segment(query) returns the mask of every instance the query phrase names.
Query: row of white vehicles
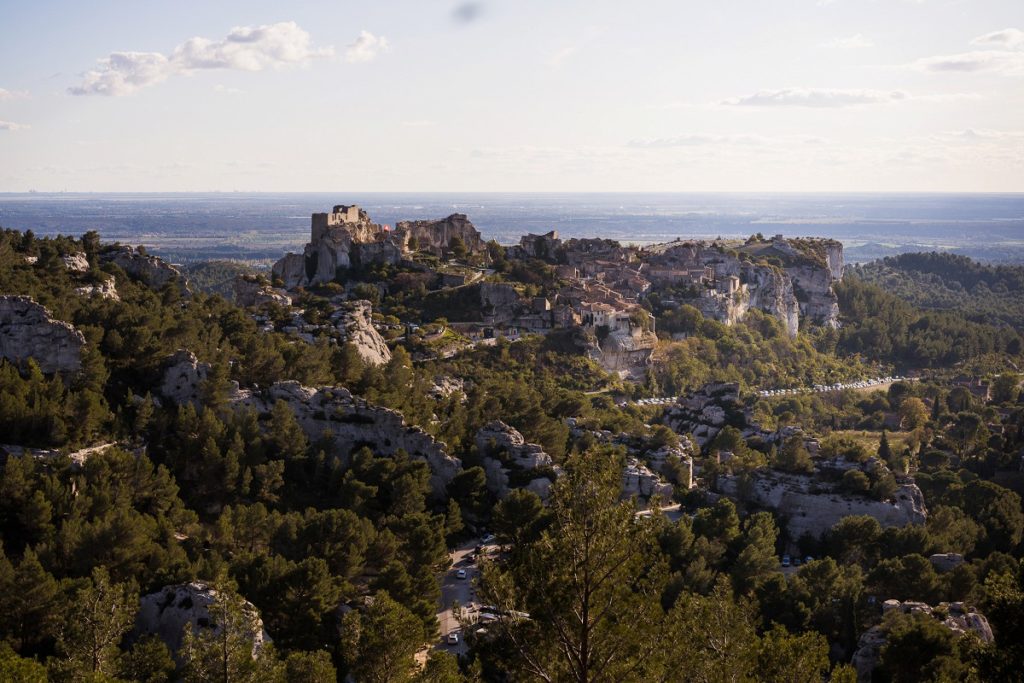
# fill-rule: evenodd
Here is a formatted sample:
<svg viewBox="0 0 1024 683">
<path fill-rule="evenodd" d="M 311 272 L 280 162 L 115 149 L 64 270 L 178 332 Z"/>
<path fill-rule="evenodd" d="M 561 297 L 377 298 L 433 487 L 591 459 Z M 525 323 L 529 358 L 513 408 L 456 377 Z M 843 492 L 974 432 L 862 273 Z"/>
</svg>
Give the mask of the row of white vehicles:
<svg viewBox="0 0 1024 683">
<path fill-rule="evenodd" d="M 761 390 L 756 393 L 761 397 L 770 397 L 794 395 L 805 393 L 821 393 L 853 389 L 865 389 L 898 381 L 915 381 L 916 378 L 910 378 L 902 376 L 889 376 L 880 378 L 848 382 L 836 383 L 827 385 L 817 384 L 810 389 L 803 388 L 787 389 Z"/>
<path fill-rule="evenodd" d="M 667 405 L 675 403 L 679 397 L 660 397 L 658 398 L 643 398 L 636 401 L 636 405 Z"/>
</svg>

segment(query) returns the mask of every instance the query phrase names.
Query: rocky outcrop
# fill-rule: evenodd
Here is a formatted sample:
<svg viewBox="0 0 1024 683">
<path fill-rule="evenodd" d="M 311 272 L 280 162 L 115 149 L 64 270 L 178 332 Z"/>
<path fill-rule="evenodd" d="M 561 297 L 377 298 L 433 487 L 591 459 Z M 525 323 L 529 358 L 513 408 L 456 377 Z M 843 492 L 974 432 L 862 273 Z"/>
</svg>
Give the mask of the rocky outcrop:
<svg viewBox="0 0 1024 683">
<path fill-rule="evenodd" d="M 233 282 L 233 288 L 235 303 L 242 307 L 261 306 L 265 304 L 275 304 L 285 306 L 291 306 L 291 299 L 286 292 L 280 289 L 275 289 L 259 279 L 251 276 L 238 275 Z"/>
<path fill-rule="evenodd" d="M 69 323 L 53 319 L 48 310 L 27 296 L 8 296 L 0 296 L 0 357 L 22 367 L 29 358 L 34 360 L 42 372 L 47 374 L 56 373 L 68 374 L 77 372 L 81 367 L 81 351 L 86 342 L 84 336 Z"/>
<path fill-rule="evenodd" d="M 289 253 L 273 265 L 272 273 L 275 280 L 280 280 L 286 289 L 322 284 L 333 281 L 338 277 L 339 272 L 355 266 L 382 263 L 396 264 L 401 260 L 403 251 L 401 239 L 386 227 L 372 222 L 367 213 L 358 207 L 339 205 L 330 214 L 322 213 L 313 214 L 311 221 L 311 240 L 306 245 L 302 254 Z"/>
<path fill-rule="evenodd" d="M 922 493 L 916 485 L 908 481 L 901 484 L 891 500 L 880 501 L 862 496 L 843 493 L 835 486 L 812 475 L 787 474 L 767 469 L 750 472 L 746 477 L 721 475 L 717 479 L 717 490 L 728 496 L 774 512 L 785 520 L 790 538 L 797 539 L 806 534 L 819 539 L 845 516 L 866 515 L 874 518 L 884 527 L 901 527 L 907 525 L 924 525 L 927 514 Z"/>
<path fill-rule="evenodd" d="M 874 669 L 878 666 L 882 649 L 886 643 L 892 614 L 920 614 L 933 618 L 954 633 L 960 636 L 970 634 L 976 637 L 983 643 L 991 643 L 995 640 L 992 630 L 985 616 L 961 602 L 941 603 L 934 608 L 922 602 L 902 602 L 893 599 L 884 601 L 882 608 L 885 617 L 881 623 L 865 631 L 861 636 L 851 662 L 857 672 L 858 683 L 871 683 Z"/>
<path fill-rule="evenodd" d="M 663 504 L 672 500 L 674 489 L 672 485 L 662 480 L 660 476 L 653 472 L 647 467 L 634 458 L 629 458 L 622 472 L 622 498 L 642 498 L 646 500 L 659 499 Z"/>
<path fill-rule="evenodd" d="M 61 257 L 63 264 L 69 271 L 77 273 L 84 273 L 89 271 L 90 265 L 85 253 L 81 252 L 76 252 Z"/>
<path fill-rule="evenodd" d="M 161 395 L 176 405 L 191 403 L 197 406 L 201 405 L 203 385 L 208 376 L 211 367 L 209 363 L 200 362 L 194 354 L 186 350 L 179 350 L 166 359 L 161 384 L 159 390 Z M 229 400 L 237 400 L 249 393 L 240 389 L 236 381 L 230 380 L 227 393 Z"/>
<path fill-rule="evenodd" d="M 964 558 L 961 554 L 955 553 L 939 553 L 931 555 L 928 559 L 938 572 L 943 573 L 954 570 L 964 562 Z"/>
<path fill-rule="evenodd" d="M 700 309 L 704 315 L 731 325 L 741 320 L 752 307 L 778 318 L 790 336 L 797 336 L 802 318 L 811 324 L 835 327 L 838 323 L 838 302 L 832 286 L 841 278 L 843 265 L 842 245 L 832 240 L 789 240 L 777 237 L 771 240 L 749 242 L 742 245 L 696 242 L 677 242 L 649 247 L 643 251 L 647 259 L 645 274 L 656 286 L 672 286 L 674 291 L 680 291 L 680 285 L 690 285 L 691 298 L 685 301 Z"/>
<path fill-rule="evenodd" d="M 133 641 L 148 635 L 156 635 L 175 655 L 181 647 L 185 628 L 188 624 L 196 631 L 203 628 L 213 628 L 216 634 L 220 628 L 210 613 L 210 608 L 218 598 L 218 591 L 208 584 L 200 581 L 186 584 L 171 585 L 141 598 L 134 628 L 129 637 Z M 246 638 L 252 641 L 254 655 L 263 644 L 269 640 L 258 611 L 254 605 L 246 601 L 243 605 L 243 612 L 250 620 L 250 628 Z"/>
<path fill-rule="evenodd" d="M 352 343 L 360 357 L 365 363 L 376 366 L 382 365 L 391 360 L 392 355 L 387 345 L 372 323 L 372 307 L 369 301 L 359 300 L 339 304 L 337 309 L 331 314 L 330 319 L 338 331 L 341 343 Z"/>
<path fill-rule="evenodd" d="M 455 213 L 443 219 L 433 220 L 400 221 L 396 224 L 395 233 L 401 244 L 407 247 L 413 239 L 418 250 L 429 252 L 437 256 L 445 256 L 450 255 L 452 241 L 456 236 L 461 240 L 468 254 L 482 253 L 486 250 L 486 246 L 479 232 L 468 219 L 466 215 Z"/>
<path fill-rule="evenodd" d="M 539 444 L 527 443 L 521 433 L 509 425 L 499 420 L 493 420 L 480 429 L 475 436 L 475 444 L 482 459 L 489 489 L 500 498 L 506 496 L 510 489 L 520 484 L 529 489 L 538 479 L 545 478 L 547 483 L 537 482 L 533 489 L 547 491 L 551 484 L 550 479 L 543 477 L 534 477 L 533 473 L 539 470 L 549 470 L 552 466 L 552 459 Z"/>
<path fill-rule="evenodd" d="M 599 362 L 607 371 L 633 374 L 638 375 L 644 371 L 650 362 L 657 343 L 657 336 L 651 331 L 638 328 L 633 328 L 629 330 L 613 330 L 600 345 L 600 352 Z"/>
<path fill-rule="evenodd" d="M 698 445 L 703 447 L 712 441 L 727 424 L 742 430 L 745 436 L 762 435 L 764 431 L 752 424 L 751 412 L 739 398 L 739 385 L 735 383 L 708 383 L 699 390 L 679 399 L 666 413 L 664 423 L 680 435 L 692 435 Z"/>
<path fill-rule="evenodd" d="M 115 278 L 109 276 L 104 278 L 97 284 L 88 285 L 76 288 L 74 291 L 77 295 L 88 297 L 99 297 L 117 301 L 121 300 L 116 288 Z"/>
<path fill-rule="evenodd" d="M 179 281 L 182 285 L 183 293 L 190 294 L 186 278 L 180 270 L 157 257 L 146 254 L 139 248 L 123 245 L 109 247 L 100 254 L 101 262 L 115 264 L 131 277 L 140 281 L 152 289 L 159 290 L 172 281 Z"/>
<path fill-rule="evenodd" d="M 310 440 L 320 440 L 330 446 L 327 454 L 341 458 L 346 465 L 349 454 L 363 446 L 369 446 L 377 455 L 392 455 L 403 449 L 411 457 L 425 460 L 430 467 L 432 492 L 437 499 L 445 497 L 447 485 L 461 469 L 461 461 L 449 455 L 444 444 L 438 441 L 418 427 L 407 424 L 400 412 L 374 405 L 353 395 L 346 389 L 339 387 L 308 388 L 294 381 L 278 382 L 261 394 L 243 393 L 233 403 L 238 408 L 252 407 L 261 415 L 267 415 L 277 401 L 284 401 L 293 411 L 299 424 Z"/>
</svg>

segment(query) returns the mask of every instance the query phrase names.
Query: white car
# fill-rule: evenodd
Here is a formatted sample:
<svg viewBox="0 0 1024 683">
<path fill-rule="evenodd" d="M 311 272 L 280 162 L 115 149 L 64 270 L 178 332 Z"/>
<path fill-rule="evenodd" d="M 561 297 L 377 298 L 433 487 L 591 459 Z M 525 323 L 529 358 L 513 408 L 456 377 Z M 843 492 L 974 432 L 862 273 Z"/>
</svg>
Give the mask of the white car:
<svg viewBox="0 0 1024 683">
<path fill-rule="evenodd" d="M 448 645 L 458 645 L 459 641 L 459 637 L 457 632 L 450 632 L 447 637 L 447 641 Z"/>
<path fill-rule="evenodd" d="M 459 579 L 466 579 L 467 575 L 467 573 L 465 569 L 458 569 L 456 573 L 456 577 Z"/>
</svg>

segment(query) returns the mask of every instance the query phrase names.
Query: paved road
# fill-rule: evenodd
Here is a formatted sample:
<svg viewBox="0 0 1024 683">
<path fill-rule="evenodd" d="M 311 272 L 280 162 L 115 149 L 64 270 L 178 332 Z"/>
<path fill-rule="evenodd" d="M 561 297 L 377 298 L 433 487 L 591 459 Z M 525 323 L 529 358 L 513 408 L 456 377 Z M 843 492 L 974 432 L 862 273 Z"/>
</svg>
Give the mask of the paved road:
<svg viewBox="0 0 1024 683">
<path fill-rule="evenodd" d="M 671 522 L 676 522 L 686 513 L 677 502 L 676 504 L 661 507 L 660 510 Z M 647 509 L 649 510 L 641 510 L 636 513 L 636 517 L 644 517 L 653 515 L 653 510 Z"/>
<path fill-rule="evenodd" d="M 462 609 L 468 609 L 474 606 L 475 598 L 475 581 L 478 576 L 478 570 L 474 560 L 473 551 L 479 541 L 473 540 L 454 550 L 450 555 L 453 567 L 446 573 L 442 583 L 441 594 L 437 615 L 440 628 L 439 640 L 434 648 L 447 650 L 456 654 L 464 654 L 467 650 L 458 620 L 451 608 L 456 601 Z M 452 631 L 459 635 L 459 645 L 448 645 L 447 638 Z M 466 571 L 466 578 L 458 579 L 457 572 L 461 569 Z"/>
</svg>

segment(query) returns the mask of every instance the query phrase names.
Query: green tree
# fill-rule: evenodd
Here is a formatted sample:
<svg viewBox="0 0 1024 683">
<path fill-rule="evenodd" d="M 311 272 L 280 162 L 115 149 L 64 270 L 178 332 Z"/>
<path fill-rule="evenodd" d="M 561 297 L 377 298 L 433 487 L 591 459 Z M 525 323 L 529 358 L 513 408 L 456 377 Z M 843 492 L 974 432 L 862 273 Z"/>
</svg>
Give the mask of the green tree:
<svg viewBox="0 0 1024 683">
<path fill-rule="evenodd" d="M 463 239 L 457 235 L 453 235 L 449 241 L 448 246 L 449 251 L 454 258 L 462 260 L 466 258 L 468 251 L 465 243 Z"/>
<path fill-rule="evenodd" d="M 917 683 L 923 681 L 942 681 L 965 680 L 969 668 L 960 659 L 956 642 L 957 636 L 948 628 L 930 616 L 923 614 L 905 614 L 894 612 L 886 620 L 887 639 L 880 652 L 879 671 L 883 679 L 895 683 Z"/>
<path fill-rule="evenodd" d="M 284 680 L 288 683 L 337 683 L 337 674 L 328 652 L 321 650 L 316 652 L 295 651 L 289 654 L 284 663 Z"/>
<path fill-rule="evenodd" d="M 463 530 L 465 525 L 462 518 L 461 509 L 457 501 L 453 499 L 449 499 L 445 519 L 445 535 L 451 545 L 454 541 Z"/>
<path fill-rule="evenodd" d="M 544 515 L 544 504 L 536 493 L 523 489 L 514 489 L 494 507 L 491 526 L 500 542 L 520 547 L 535 539 L 540 530 L 540 522 Z"/>
<path fill-rule="evenodd" d="M 741 538 L 742 547 L 732 568 L 733 585 L 737 594 L 748 594 L 766 577 L 777 571 L 778 562 L 775 550 L 778 531 L 770 512 L 759 512 L 747 518 L 744 532 Z"/>
<path fill-rule="evenodd" d="M 651 520 L 637 520 L 633 505 L 619 502 L 620 471 L 612 459 L 583 455 L 568 460 L 566 474 L 551 488 L 551 525 L 516 563 L 504 569 L 488 562 L 482 567 L 481 600 L 497 606 L 504 615 L 488 627 L 511 646 L 514 668 L 544 680 L 609 681 L 640 679 L 654 661 L 653 654 L 659 651 L 663 617 L 657 599 L 665 585 L 665 568 L 651 558 L 658 558 Z"/>
<path fill-rule="evenodd" d="M 48 679 L 47 670 L 45 666 L 32 659 L 19 657 L 7 642 L 0 642 L 0 680 L 21 683 L 47 683 Z"/>
<path fill-rule="evenodd" d="M 57 639 L 58 650 L 67 658 L 76 671 L 96 674 L 115 675 L 118 670 L 119 644 L 126 633 L 132 627 L 138 607 L 138 588 L 127 583 L 119 584 L 112 583 L 105 567 L 94 567 L 89 582 L 74 592 L 71 603 L 76 608 L 64 615 L 64 622 Z"/>
<path fill-rule="evenodd" d="M 144 637 L 133 644 L 127 652 L 123 653 L 119 660 L 118 678 L 143 683 L 168 683 L 173 680 L 176 668 L 175 663 L 168 648 L 158 636 L 153 635 Z"/>
<path fill-rule="evenodd" d="M 792 436 L 785 440 L 775 460 L 775 466 L 784 471 L 798 473 L 810 473 L 814 471 L 814 466 L 809 453 L 804 445 L 802 436 Z"/>
<path fill-rule="evenodd" d="M 871 487 L 871 483 L 867 475 L 859 469 L 851 469 L 844 472 L 840 483 L 843 489 L 854 494 L 866 494 Z"/>
<path fill-rule="evenodd" d="M 765 683 L 788 683 L 796 681 L 822 681 L 829 667 L 828 642 L 821 634 L 812 631 L 797 635 L 791 634 L 783 627 L 777 624 L 761 638 L 757 661 L 756 679 Z"/>
<path fill-rule="evenodd" d="M 900 404 L 898 412 L 902 429 L 912 430 L 922 427 L 929 421 L 929 413 L 927 407 L 921 399 L 914 397 L 909 397 Z"/>
<path fill-rule="evenodd" d="M 191 624 L 184 626 L 182 644 L 178 656 L 182 662 L 183 679 L 187 683 L 242 683 L 272 681 L 276 676 L 278 665 L 269 645 L 256 647 L 254 643 L 259 627 L 258 616 L 252 606 L 247 604 L 223 578 L 218 580 L 215 598 L 207 608 L 210 621 L 207 627 L 193 628 Z"/>
<path fill-rule="evenodd" d="M 423 627 L 417 616 L 392 599 L 386 591 L 379 591 L 360 609 L 349 612 L 342 620 L 341 637 L 343 658 L 349 670 L 358 680 L 376 683 L 394 683 L 408 680 L 414 666 L 414 656 L 423 642 Z"/>
</svg>

